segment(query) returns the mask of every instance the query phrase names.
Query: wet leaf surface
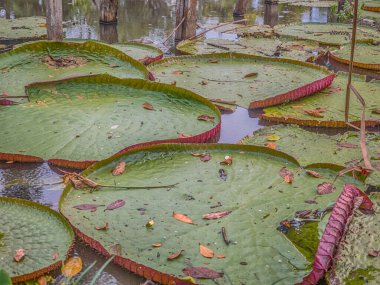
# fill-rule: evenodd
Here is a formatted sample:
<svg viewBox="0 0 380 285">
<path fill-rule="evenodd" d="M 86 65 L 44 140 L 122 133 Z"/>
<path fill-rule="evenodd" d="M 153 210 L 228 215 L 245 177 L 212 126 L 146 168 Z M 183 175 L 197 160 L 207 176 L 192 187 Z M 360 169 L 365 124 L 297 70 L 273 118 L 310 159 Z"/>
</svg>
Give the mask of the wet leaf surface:
<svg viewBox="0 0 380 285">
<path fill-rule="evenodd" d="M 223 273 L 218 272 L 210 269 L 206 267 L 188 267 L 183 269 L 183 273 L 190 276 L 194 278 L 201 279 L 215 279 L 223 277 Z"/>
</svg>

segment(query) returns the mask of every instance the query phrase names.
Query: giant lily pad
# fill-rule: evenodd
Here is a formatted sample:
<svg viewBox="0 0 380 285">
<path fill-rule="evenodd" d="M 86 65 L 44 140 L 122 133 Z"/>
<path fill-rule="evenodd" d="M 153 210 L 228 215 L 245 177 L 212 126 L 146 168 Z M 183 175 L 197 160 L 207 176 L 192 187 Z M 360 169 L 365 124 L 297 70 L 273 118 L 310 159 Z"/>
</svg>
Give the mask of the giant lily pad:
<svg viewBox="0 0 380 285">
<path fill-rule="evenodd" d="M 298 209 L 324 209 L 338 197 L 340 191 L 316 197 L 318 204 L 307 204 L 303 201 L 315 198 L 317 185 L 334 177 L 337 172 L 322 167 L 316 170 L 323 175 L 323 179 L 312 178 L 300 169 L 297 161 L 283 153 L 260 147 L 232 145 L 191 145 L 165 144 L 136 149 L 93 165 L 82 174 L 104 185 L 115 185 L 110 188 L 98 188 L 99 191 L 77 190 L 69 186 L 65 189 L 60 201 L 60 210 L 69 220 L 80 237 L 101 253 L 107 255 L 118 251 L 114 261 L 131 271 L 162 284 L 192 284 L 178 279 L 188 274 L 199 277 L 201 272 L 206 272 L 220 284 L 251 284 L 253 279 L 262 284 L 293 284 L 301 279 L 308 271 L 310 264 L 276 228 L 281 221 L 294 215 Z M 162 186 L 175 183 L 175 187 L 168 189 L 147 189 L 124 190 L 117 187 L 128 186 Z M 294 182 L 286 183 L 278 172 L 284 167 L 294 174 Z M 121 161 L 128 165 L 122 175 L 112 176 L 111 172 Z M 106 205 L 98 207 L 96 211 L 76 210 L 83 204 Z M 345 182 L 356 182 L 346 175 L 338 179 L 335 185 L 340 190 Z M 201 284 L 215 284 L 210 280 L 201 280 Z M 95 229 L 108 223 L 108 230 Z M 207 156 L 207 161 L 201 160 L 203 152 Z M 203 247 L 211 249 L 213 253 Z"/>
<path fill-rule="evenodd" d="M 160 59 L 162 59 L 163 55 L 163 51 L 156 47 L 150 45 L 134 42 L 124 42 L 126 43 L 122 43 L 112 44 L 112 46 L 128 55 L 129 56 L 145 64 L 147 64 L 151 63 Z"/>
<path fill-rule="evenodd" d="M 3 126 L 0 131 L 0 136 L 5 139 L 1 141 L 0 146 L 1 158 L 9 160 L 24 160 L 17 154 L 29 155 L 46 159 L 60 159 L 79 162 L 69 165 L 75 167 L 86 167 L 91 162 L 80 164 L 79 161 L 90 161 L 104 159 L 128 146 L 158 140 L 176 140 L 181 137 L 180 141 L 203 142 L 217 134 L 220 128 L 220 114 L 213 104 L 201 97 L 189 91 L 172 86 L 136 79 L 120 79 L 106 75 L 97 75 L 50 82 L 33 84 L 27 87 L 28 101 L 21 104 L 6 106 L 0 106 L 0 116 Z M 207 121 L 203 121 L 196 119 L 202 115 L 208 115 L 214 118 Z M 57 163 L 61 160 L 50 160 Z"/>
<path fill-rule="evenodd" d="M 120 51 L 109 46 L 94 42 L 77 43 L 73 42 L 54 42 L 42 41 L 38 42 L 25 44 L 6 53 L 0 54 L 0 94 L 7 94 L 11 96 L 20 96 L 24 95 L 24 86 L 32 82 L 55 79 L 71 76 L 85 75 L 95 73 L 107 73 L 118 77 L 145 78 L 149 77 L 147 71 L 143 65 Z"/>
<path fill-rule="evenodd" d="M 368 69 L 376 70 L 380 70 L 380 43 L 357 43 L 355 48 L 354 59 L 353 65 L 357 67 Z M 348 65 L 350 63 L 351 45 L 344 45 L 338 49 L 331 52 L 330 55 L 334 60 L 344 63 Z"/>
<path fill-rule="evenodd" d="M 238 105 L 252 109 L 279 104 L 309 95 L 330 85 L 334 77 L 326 69 L 310 64 L 284 59 L 268 58 L 250 55 L 229 53 L 222 53 L 218 54 L 209 54 L 194 56 L 184 56 L 165 59 L 149 65 L 149 69 L 153 72 L 156 79 L 161 82 L 170 83 L 186 88 L 210 99 L 221 99 L 225 101 L 235 101 Z"/>
<path fill-rule="evenodd" d="M 7 271 L 14 283 L 20 282 L 35 278 L 61 266 L 63 261 L 70 250 L 74 240 L 74 234 L 70 226 L 64 218 L 58 213 L 49 208 L 33 202 L 12 198 L 0 197 L 0 211 L 2 219 L 0 226 L 0 267 Z M 18 263 L 14 259 L 18 249 L 24 249 L 25 255 Z"/>
<path fill-rule="evenodd" d="M 299 24 L 281 25 L 275 27 L 275 32 L 282 36 L 289 36 L 294 38 L 301 39 L 312 40 L 323 44 L 330 45 L 340 45 L 352 42 L 351 41 L 352 25 L 348 24 L 344 24 L 314 23 L 308 23 L 306 24 Z M 380 32 L 374 29 L 367 27 L 362 26 L 358 26 L 357 31 L 356 40 L 369 40 L 380 41 Z"/>
<path fill-rule="evenodd" d="M 303 165 L 332 164 L 348 167 L 361 164 L 362 156 L 360 145 L 360 136 L 359 132 L 351 131 L 335 135 L 328 135 L 309 131 L 294 125 L 279 125 L 271 127 L 264 128 L 254 132 L 252 136 L 248 136 L 242 139 L 239 143 L 244 144 L 262 146 L 271 146 L 294 157 Z M 380 184 L 380 167 L 380 162 L 380 154 L 379 150 L 380 138 L 380 134 L 370 134 L 366 135 L 366 143 L 370 159 L 375 169 L 366 180 L 367 183 L 375 186 Z M 268 144 L 273 136 L 279 139 L 274 144 Z"/>
<path fill-rule="evenodd" d="M 347 74 L 343 73 L 339 73 L 330 87 L 315 94 L 299 101 L 264 109 L 263 118 L 271 121 L 293 123 L 301 125 L 311 126 L 332 127 L 342 128 L 347 126 L 344 121 L 344 109 L 345 93 L 347 82 Z M 366 125 L 380 125 L 380 115 L 377 110 L 380 106 L 380 97 L 376 95 L 380 93 L 380 80 L 374 80 L 367 83 L 364 76 L 353 75 L 352 83 L 366 101 Z M 362 110 L 362 106 L 352 93 L 350 103 L 350 110 L 349 121 L 359 127 Z"/>
<path fill-rule="evenodd" d="M 241 37 L 236 40 L 218 39 L 199 38 L 192 40 L 186 40 L 179 43 L 176 47 L 181 53 L 194 55 L 196 54 L 215 53 L 228 51 L 229 52 L 235 52 L 263 56 L 286 58 L 305 61 L 315 56 L 324 51 L 319 45 L 308 41 L 286 40 L 282 40 L 275 38 L 258 38 L 246 36 L 245 37 Z"/>
<path fill-rule="evenodd" d="M 40 39 L 46 36 L 47 32 L 46 25 L 46 21 L 45 17 L 27 17 L 23 18 L 10 19 L 0 18 L 0 43 L 5 41 L 14 40 L 30 40 L 35 39 L 33 40 Z"/>
<path fill-rule="evenodd" d="M 362 9 L 366 11 L 376 12 L 380 12 L 380 1 L 376 0 L 366 0 L 363 4 L 361 8 Z"/>
<path fill-rule="evenodd" d="M 282 3 L 291 5 L 295 6 L 314 7 L 324 8 L 327 7 L 331 7 L 335 5 L 337 5 L 336 1 L 328 0 L 280 0 L 279 3 Z"/>
</svg>

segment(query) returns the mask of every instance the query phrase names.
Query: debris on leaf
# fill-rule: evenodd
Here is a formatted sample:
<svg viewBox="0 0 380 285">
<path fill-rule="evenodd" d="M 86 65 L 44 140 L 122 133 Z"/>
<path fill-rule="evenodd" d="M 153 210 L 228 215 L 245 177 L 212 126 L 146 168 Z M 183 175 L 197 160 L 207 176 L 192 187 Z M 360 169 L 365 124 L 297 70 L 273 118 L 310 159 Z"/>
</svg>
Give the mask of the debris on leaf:
<svg viewBox="0 0 380 285">
<path fill-rule="evenodd" d="M 174 212 L 172 213 L 172 217 L 179 221 L 183 222 L 184 223 L 193 224 L 193 222 L 191 218 L 187 216 L 180 213 Z"/>
<path fill-rule="evenodd" d="M 154 110 L 153 104 L 152 106 L 150 103 L 146 102 L 143 104 L 143 108 L 149 110 Z"/>
<path fill-rule="evenodd" d="M 206 162 L 208 161 L 212 159 L 210 158 L 212 158 L 210 154 L 206 153 L 192 153 L 193 156 L 198 157 L 199 157 L 202 162 Z"/>
<path fill-rule="evenodd" d="M 217 60 L 212 59 L 208 60 L 208 63 L 216 63 L 220 62 Z"/>
<path fill-rule="evenodd" d="M 98 230 L 104 230 L 104 231 L 108 230 L 109 226 L 109 223 L 107 222 L 106 221 L 105 225 L 101 226 L 96 226 L 95 229 Z"/>
<path fill-rule="evenodd" d="M 368 252 L 368 256 L 374 257 L 378 257 L 380 255 L 380 251 L 376 250 L 371 250 Z"/>
<path fill-rule="evenodd" d="M 333 187 L 333 184 L 329 182 L 323 182 L 317 186 L 317 193 L 320 195 L 329 194 L 335 191 L 336 189 L 337 188 Z"/>
<path fill-rule="evenodd" d="M 306 173 L 310 176 L 317 178 L 321 178 L 322 176 L 322 175 L 315 171 L 311 170 L 305 170 Z"/>
<path fill-rule="evenodd" d="M 223 277 L 223 273 L 218 272 L 205 267 L 187 267 L 182 270 L 183 273 L 190 276 L 194 278 L 201 279 L 215 279 Z"/>
<path fill-rule="evenodd" d="M 212 250 L 201 244 L 199 244 L 199 251 L 201 255 L 207 258 L 212 258 L 214 257 L 214 253 L 213 250 Z"/>
<path fill-rule="evenodd" d="M 277 135 L 269 135 L 271 136 L 267 136 L 266 139 L 268 141 L 276 141 L 280 140 L 280 137 Z"/>
<path fill-rule="evenodd" d="M 198 284 L 194 278 L 190 276 L 184 276 L 186 277 L 182 277 L 181 280 L 183 280 L 189 282 L 193 284 Z"/>
<path fill-rule="evenodd" d="M 246 74 L 243 78 L 248 78 L 255 77 L 259 74 L 257 72 L 254 72 Z"/>
<path fill-rule="evenodd" d="M 227 155 L 222 162 L 219 163 L 222 165 L 231 165 L 233 161 L 232 156 Z"/>
<path fill-rule="evenodd" d="M 219 169 L 219 176 L 222 180 L 226 181 L 227 179 L 227 172 L 223 169 Z"/>
<path fill-rule="evenodd" d="M 207 81 L 203 80 L 199 83 L 202 85 L 207 85 L 209 83 Z"/>
<path fill-rule="evenodd" d="M 104 205 L 88 204 L 78 204 L 80 205 L 76 205 L 72 207 L 78 210 L 90 210 L 91 212 L 95 212 L 99 206 L 104 206 Z"/>
<path fill-rule="evenodd" d="M 112 173 L 113 176 L 117 176 L 123 174 L 125 170 L 126 164 L 124 161 L 120 161 L 122 162 L 119 162 L 113 170 Z"/>
<path fill-rule="evenodd" d="M 156 243 L 152 244 L 152 247 L 160 247 L 163 245 L 160 243 Z"/>
<path fill-rule="evenodd" d="M 196 118 L 199 120 L 209 122 L 213 122 L 214 124 L 214 120 L 215 118 L 216 117 L 212 116 L 206 114 L 202 114 L 204 115 L 200 115 Z"/>
<path fill-rule="evenodd" d="M 177 70 L 175 71 L 173 71 L 172 74 L 178 75 L 183 74 L 183 71 Z"/>
<path fill-rule="evenodd" d="M 182 252 L 185 250 L 182 250 L 178 252 L 172 254 L 167 257 L 168 260 L 172 260 L 176 259 L 182 255 Z"/>
<path fill-rule="evenodd" d="M 314 200 L 305 200 L 304 202 L 308 204 L 318 204 L 318 202 Z"/>
<path fill-rule="evenodd" d="M 56 260 L 59 256 L 59 252 L 58 251 L 54 251 L 52 254 L 52 255 L 51 259 L 54 260 Z"/>
<path fill-rule="evenodd" d="M 228 238 L 227 232 L 225 227 L 222 227 L 221 231 L 222 237 L 226 245 L 229 245 L 230 244 L 230 240 Z"/>
<path fill-rule="evenodd" d="M 308 110 L 304 110 L 303 112 L 308 115 L 313 117 L 322 118 L 325 116 L 322 114 L 325 110 L 320 108 L 315 108 L 317 109 Z"/>
<path fill-rule="evenodd" d="M 218 212 L 213 212 L 206 214 L 202 215 L 202 218 L 205 219 L 218 219 L 226 216 L 230 214 L 232 212 L 230 211 L 216 211 Z"/>
<path fill-rule="evenodd" d="M 338 147 L 349 148 L 358 148 L 358 145 L 353 144 L 349 143 L 341 142 L 337 144 Z"/>
<path fill-rule="evenodd" d="M 77 275 L 82 269 L 83 263 L 81 258 L 79 257 L 71 257 L 65 262 L 62 268 L 62 273 L 65 277 L 70 278 L 71 278 Z"/>
<path fill-rule="evenodd" d="M 11 100 L 5 99 L 0 99 L 0 106 L 13 105 L 19 104 L 20 103 Z"/>
<path fill-rule="evenodd" d="M 188 138 L 192 136 L 184 133 L 177 133 L 177 137 L 180 138 Z"/>
<path fill-rule="evenodd" d="M 284 167 L 280 169 L 279 174 L 284 180 L 287 183 L 292 183 L 294 179 L 294 174 L 289 170 L 285 167 Z"/>
<path fill-rule="evenodd" d="M 120 67 L 120 65 L 116 64 L 109 64 L 108 67 L 113 68 Z"/>
<path fill-rule="evenodd" d="M 380 114 L 380 108 L 374 108 L 376 109 L 372 109 L 372 113 L 375 114 Z"/>
<path fill-rule="evenodd" d="M 145 227 L 146 225 L 146 228 L 152 228 L 153 227 L 155 223 L 154 220 L 150 220 L 146 223 Z"/>
<path fill-rule="evenodd" d="M 275 142 L 267 142 L 263 145 L 265 145 L 265 147 L 267 147 L 271 149 L 276 149 L 277 146 Z"/>
<path fill-rule="evenodd" d="M 110 247 L 110 251 L 109 251 L 111 255 L 121 256 L 122 254 L 122 248 L 120 244 L 115 244 Z"/>
<path fill-rule="evenodd" d="M 222 259 L 226 257 L 224 256 L 226 255 L 220 254 L 216 256 L 218 259 Z"/>
<path fill-rule="evenodd" d="M 125 205 L 125 201 L 121 199 L 117 200 L 109 204 L 104 211 L 109 210 L 113 210 L 121 207 Z"/>
<path fill-rule="evenodd" d="M 54 58 L 50 55 L 49 55 L 42 59 L 42 62 L 46 64 L 51 67 L 77 67 L 83 65 L 87 63 L 87 60 L 83 58 L 76 58 L 71 56 L 58 58 Z"/>
<path fill-rule="evenodd" d="M 13 258 L 14 260 L 14 261 L 18 262 L 22 261 L 26 254 L 24 249 L 20 248 L 21 249 L 17 249 L 16 252 L 16 253 Z"/>
</svg>

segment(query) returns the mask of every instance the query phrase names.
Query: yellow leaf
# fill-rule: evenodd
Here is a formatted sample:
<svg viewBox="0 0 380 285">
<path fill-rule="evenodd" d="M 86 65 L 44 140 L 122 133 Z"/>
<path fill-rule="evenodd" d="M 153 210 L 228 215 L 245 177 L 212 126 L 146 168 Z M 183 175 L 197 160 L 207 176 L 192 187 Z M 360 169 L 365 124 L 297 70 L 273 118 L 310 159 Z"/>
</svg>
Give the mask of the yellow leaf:
<svg viewBox="0 0 380 285">
<path fill-rule="evenodd" d="M 265 140 L 270 141 L 276 141 L 280 140 L 280 137 L 277 135 L 271 135 L 265 138 L 267 139 Z"/>
<path fill-rule="evenodd" d="M 82 269 L 83 263 L 80 257 L 72 257 L 67 260 L 62 268 L 62 274 L 66 277 L 70 278 L 76 276 Z"/>
<path fill-rule="evenodd" d="M 212 258 L 214 257 L 214 253 L 213 250 L 212 250 L 201 244 L 199 244 L 199 251 L 201 255 L 207 258 Z"/>
</svg>

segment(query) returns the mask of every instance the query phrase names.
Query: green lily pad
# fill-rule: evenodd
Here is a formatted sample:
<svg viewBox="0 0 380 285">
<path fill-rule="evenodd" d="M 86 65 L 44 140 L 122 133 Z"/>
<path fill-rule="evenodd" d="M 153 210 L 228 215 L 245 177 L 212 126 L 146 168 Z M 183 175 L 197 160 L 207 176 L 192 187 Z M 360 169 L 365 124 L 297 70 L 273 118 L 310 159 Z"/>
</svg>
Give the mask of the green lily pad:
<svg viewBox="0 0 380 285">
<path fill-rule="evenodd" d="M 289 4 L 290 5 L 294 6 L 313 7 L 325 8 L 335 6 L 337 5 L 336 1 L 326 0 L 280 0 L 279 3 Z"/>
<path fill-rule="evenodd" d="M 144 66 L 123 53 L 109 46 L 94 42 L 77 43 L 71 42 L 55 42 L 41 41 L 39 42 L 24 44 L 8 52 L 0 54 L 0 94 L 7 94 L 11 96 L 24 96 L 24 86 L 33 82 L 51 80 L 71 76 L 85 75 L 95 73 L 107 73 L 114 76 L 122 78 L 128 77 L 135 78 L 148 78 L 148 73 Z M 62 67 L 56 67 L 54 59 Z M 17 98 L 13 101 L 18 101 Z M 51 56 L 53 60 L 48 57 Z"/>
<path fill-rule="evenodd" d="M 200 54 L 224 52 L 226 51 L 263 56 L 285 58 L 304 61 L 323 52 L 325 50 L 317 44 L 307 41 L 301 41 L 293 40 L 287 41 L 274 38 L 258 38 L 245 36 L 247 37 L 241 37 L 236 40 L 220 39 L 208 39 L 203 37 L 193 40 L 186 40 L 179 43 L 176 47 L 181 53 L 193 55 Z"/>
<path fill-rule="evenodd" d="M 380 221 L 380 217 L 379 215 L 380 209 L 378 203 L 379 199 L 373 196 L 371 198 L 374 203 L 375 214 L 371 215 L 365 215 L 357 211 L 355 212 L 352 220 L 348 227 L 348 231 L 340 245 L 339 249 L 339 258 L 335 260 L 334 264 L 327 277 L 328 281 L 341 282 L 336 284 L 359 285 L 370 284 L 374 285 L 380 283 L 380 262 L 379 257 L 371 256 L 369 253 L 379 251 L 379 242 L 377 237 L 380 235 L 380 228 L 378 225 Z"/>
<path fill-rule="evenodd" d="M 325 69 L 311 64 L 285 59 L 269 58 L 250 55 L 229 53 L 220 53 L 218 54 L 208 54 L 193 56 L 183 56 L 165 59 L 152 64 L 148 67 L 152 72 L 157 81 L 174 84 L 191 90 L 209 99 L 221 99 L 227 101 L 235 101 L 237 105 L 247 108 L 254 109 L 283 103 L 283 102 L 309 95 L 328 86 L 334 77 Z"/>
<path fill-rule="evenodd" d="M 339 45 L 346 44 L 351 42 L 352 25 L 348 24 L 316 23 L 308 23 L 306 24 L 299 24 L 281 25 L 275 27 L 275 32 L 281 36 L 287 36 L 292 37 L 298 39 L 302 39 L 315 41 L 322 44 L 331 45 Z M 363 41 L 367 40 L 380 41 L 380 32 L 374 29 L 367 27 L 361 26 L 357 26 L 357 32 L 356 39 Z"/>
<path fill-rule="evenodd" d="M 362 68 L 376 70 L 380 70 L 380 43 L 357 43 L 356 46 L 354 56 L 354 66 Z M 343 45 L 338 49 L 331 52 L 330 55 L 333 59 L 348 65 L 350 61 L 351 49 L 351 45 Z"/>
<path fill-rule="evenodd" d="M 187 140 L 202 142 L 216 134 L 220 127 L 220 113 L 212 104 L 203 98 L 189 91 L 172 86 L 136 79 L 120 79 L 106 75 L 97 75 L 44 83 L 34 84 L 27 87 L 29 103 L 25 98 L 25 103 L 8 106 L 0 106 L 0 119 L 3 123 L 0 133 L 1 137 L 5 138 L 0 145 L 0 152 L 7 154 L 19 154 L 30 155 L 46 159 L 62 159 L 77 162 L 99 160 L 110 156 L 128 146 L 136 144 L 165 139 L 176 140 L 180 133 L 198 137 L 187 138 Z M 196 118 L 201 115 L 208 115 L 215 118 L 210 121 L 201 121 Z M 149 110 L 144 107 L 145 102 L 151 104 L 155 110 Z"/>
<path fill-rule="evenodd" d="M 374 12 L 380 12 L 380 1 L 376 0 L 365 0 L 361 8 L 362 10 Z"/>
<path fill-rule="evenodd" d="M 37 16 L 38 17 L 29 17 L 12 19 L 8 19 L 0 18 L 0 43 L 6 41 L 14 39 L 20 40 L 35 39 L 33 40 L 40 39 L 46 37 L 47 33 L 46 24 L 46 18 Z"/>
<path fill-rule="evenodd" d="M 338 73 L 338 74 L 331 86 L 313 95 L 298 101 L 264 109 L 264 113 L 261 117 L 267 120 L 279 122 L 285 122 L 308 126 L 337 127 L 343 128 L 347 126 L 344 121 L 344 114 L 345 108 L 344 104 L 345 98 L 345 93 L 347 82 L 347 73 Z M 380 125 L 380 114 L 377 113 L 377 109 L 380 108 L 380 97 L 376 96 L 380 91 L 380 80 L 374 80 L 370 82 L 366 82 L 365 77 L 357 75 L 353 75 L 352 84 L 358 91 L 365 100 L 366 104 L 366 125 Z M 349 121 L 359 127 L 362 110 L 361 105 L 353 93 L 351 95 Z M 309 111 L 318 113 L 322 117 L 318 117 L 305 113 Z"/>
<path fill-rule="evenodd" d="M 130 42 L 126 42 L 124 43 L 112 44 L 112 48 L 113 47 L 123 52 L 129 56 L 135 59 L 143 62 L 150 63 L 160 59 L 163 57 L 163 51 L 156 47 L 149 45 L 140 43 Z"/>
<path fill-rule="evenodd" d="M 0 197 L 0 211 L 2 219 L 0 226 L 0 268 L 3 268 L 10 276 L 14 283 L 20 282 L 35 278 L 44 274 L 54 269 L 60 268 L 72 246 L 74 241 L 74 234 L 70 226 L 62 216 L 49 208 L 36 203 L 20 199 Z M 17 263 L 14 259 L 17 249 L 22 249 L 26 252 L 24 258 Z"/>
<path fill-rule="evenodd" d="M 307 204 L 303 201 L 316 197 L 316 188 L 323 180 L 308 176 L 300 169 L 296 160 L 282 153 L 261 147 L 230 145 L 190 145 L 166 144 L 137 149 L 95 164 L 82 174 L 103 185 L 130 186 L 161 186 L 177 183 L 173 189 L 146 189 L 124 190 L 120 188 L 98 188 L 99 191 L 77 190 L 69 186 L 65 189 L 60 201 L 60 210 L 69 220 L 75 228 L 78 235 L 102 253 L 114 252 L 115 246 L 120 250 L 119 255 L 113 260 L 133 272 L 163 284 L 169 284 L 177 278 L 185 275 L 182 270 L 186 267 L 206 267 L 215 271 L 224 273 L 224 277 L 217 278 L 219 284 L 251 284 L 253 279 L 262 284 L 293 284 L 308 272 L 310 264 L 305 258 L 276 228 L 282 220 L 293 217 L 296 210 L 311 209 L 323 209 L 337 198 L 340 191 L 317 197 L 318 204 Z M 213 220 L 202 219 L 202 215 L 217 211 L 232 211 L 226 217 Z M 285 183 L 279 172 L 283 167 L 294 173 L 294 180 L 292 184 Z M 95 212 L 77 210 L 72 207 L 87 203 L 101 205 Z M 199 252 L 199 243 L 214 251 L 215 258 L 204 258 Z M 111 172 L 119 162 L 125 162 L 127 166 L 124 173 L 118 176 L 112 176 Z M 173 212 L 187 215 L 194 224 L 185 223 L 173 218 Z M 324 168 L 319 168 L 325 179 L 331 181 L 337 172 Z M 340 190 L 345 182 L 355 182 L 349 175 L 338 179 L 335 186 Z M 208 153 L 211 157 L 210 161 L 204 162 L 193 153 Z M 226 156 L 232 156 L 233 160 L 231 165 L 220 165 Z M 166 260 L 170 255 L 184 250 L 176 260 Z M 105 222 L 109 224 L 108 231 L 95 230 L 95 226 L 104 226 Z M 115 205 L 115 200 L 120 208 L 105 210 L 107 205 Z M 202 284 L 215 284 L 210 280 L 201 280 Z M 228 235 L 223 240 L 222 227 Z"/>
</svg>

